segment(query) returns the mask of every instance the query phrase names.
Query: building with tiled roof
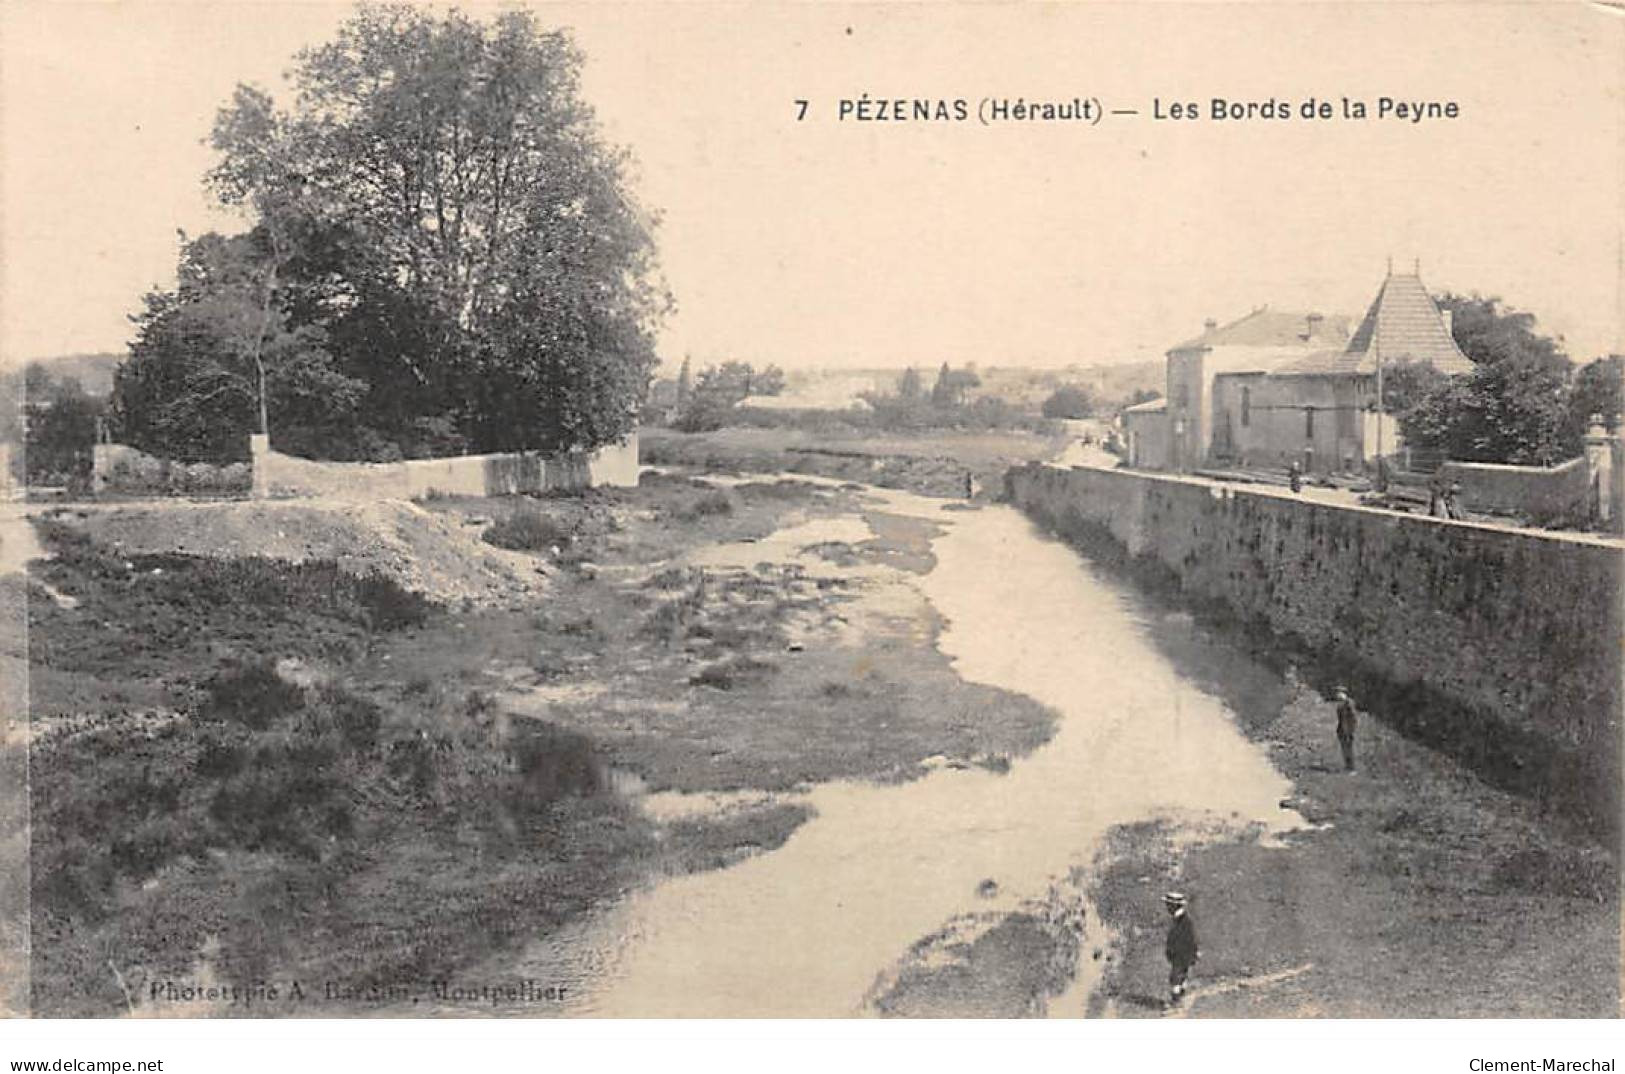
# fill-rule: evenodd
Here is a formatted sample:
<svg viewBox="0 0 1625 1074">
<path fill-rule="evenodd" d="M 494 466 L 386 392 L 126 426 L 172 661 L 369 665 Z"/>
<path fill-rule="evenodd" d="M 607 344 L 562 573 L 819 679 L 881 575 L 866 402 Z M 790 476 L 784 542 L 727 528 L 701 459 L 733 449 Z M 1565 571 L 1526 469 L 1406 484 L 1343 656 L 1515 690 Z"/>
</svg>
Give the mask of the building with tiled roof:
<svg viewBox="0 0 1625 1074">
<path fill-rule="evenodd" d="M 1252 465 L 1284 466 L 1295 462 L 1305 471 L 1362 472 L 1381 455 L 1393 455 L 1400 447 L 1396 421 L 1377 412 L 1377 371 L 1403 363 L 1428 363 L 1450 376 L 1469 372 L 1474 366 L 1453 340 L 1450 317 L 1436 305 L 1417 274 L 1397 275 L 1389 272 L 1353 335 L 1343 348 L 1322 348 L 1259 376 L 1221 376 L 1214 391 L 1216 435 L 1210 458 Z"/>
<path fill-rule="evenodd" d="M 1168 465 L 1167 407 L 1165 398 L 1160 397 L 1125 408 L 1121 415 L 1126 443 L 1126 458 L 1129 466 L 1151 469 L 1166 469 Z"/>
<path fill-rule="evenodd" d="M 1449 314 L 1439 309 L 1417 275 L 1388 275 L 1346 348 L 1316 352 L 1299 363 L 1284 367 L 1281 372 L 1315 375 L 1332 374 L 1375 374 L 1379 363 L 1389 367 L 1404 362 L 1428 363 L 1450 376 L 1471 371 L 1473 364 L 1459 349 L 1452 334 Z"/>
<path fill-rule="evenodd" d="M 1210 320 L 1202 333 L 1168 350 L 1164 452 L 1142 451 L 1148 459 L 1162 454 L 1164 467 L 1181 471 L 1214 464 L 1285 466 L 1295 461 L 1306 471 L 1362 470 L 1380 454 L 1391 454 L 1399 447 L 1394 421 L 1377 416 L 1376 372 L 1403 362 L 1425 362 L 1452 376 L 1470 371 L 1474 366 L 1454 342 L 1449 318 L 1430 297 L 1418 274 L 1396 275 L 1390 272 L 1351 336 L 1349 318 L 1280 312 L 1262 307 L 1224 326 Z"/>
<path fill-rule="evenodd" d="M 1171 348 L 1167 353 L 1166 421 L 1169 439 L 1167 458 L 1170 468 L 1187 470 L 1206 463 L 1211 453 L 1215 410 L 1214 380 L 1221 375 L 1266 373 L 1300 362 L 1317 350 L 1345 346 L 1350 337 L 1348 317 L 1327 317 L 1318 313 L 1278 311 L 1264 305 L 1225 325 L 1209 319 L 1202 333 Z"/>
</svg>

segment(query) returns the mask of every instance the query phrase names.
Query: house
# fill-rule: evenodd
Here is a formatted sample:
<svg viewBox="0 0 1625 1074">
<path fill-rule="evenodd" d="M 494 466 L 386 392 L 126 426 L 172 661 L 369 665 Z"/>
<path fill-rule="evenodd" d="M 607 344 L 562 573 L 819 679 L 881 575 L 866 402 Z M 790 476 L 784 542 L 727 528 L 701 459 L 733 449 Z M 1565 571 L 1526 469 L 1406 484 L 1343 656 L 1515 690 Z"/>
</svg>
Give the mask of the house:
<svg viewBox="0 0 1625 1074">
<path fill-rule="evenodd" d="M 1218 377 L 1259 377 L 1290 364 L 1300 363 L 1316 352 L 1342 347 L 1349 341 L 1348 318 L 1271 310 L 1265 305 L 1226 325 L 1208 320 L 1201 334 L 1167 351 L 1166 382 L 1166 469 L 1189 470 L 1207 464 L 1211 459 L 1235 454 L 1238 426 L 1225 418 L 1238 400 L 1214 395 Z"/>
<path fill-rule="evenodd" d="M 1296 461 L 1305 472 L 1360 472 L 1379 455 L 1391 455 L 1400 447 L 1395 421 L 1378 413 L 1378 371 L 1404 362 L 1427 363 L 1447 375 L 1465 374 L 1474 367 L 1453 340 L 1449 315 L 1438 308 L 1417 274 L 1399 275 L 1389 273 L 1346 347 L 1318 350 L 1264 371 L 1224 371 L 1216 376 L 1212 394 L 1214 432 L 1208 461 L 1245 465 L 1283 466 Z"/>
<path fill-rule="evenodd" d="M 1166 398 L 1158 398 L 1126 408 L 1122 416 L 1125 442 L 1125 458 L 1128 466 L 1156 470 L 1168 469 L 1169 453 Z"/>
</svg>

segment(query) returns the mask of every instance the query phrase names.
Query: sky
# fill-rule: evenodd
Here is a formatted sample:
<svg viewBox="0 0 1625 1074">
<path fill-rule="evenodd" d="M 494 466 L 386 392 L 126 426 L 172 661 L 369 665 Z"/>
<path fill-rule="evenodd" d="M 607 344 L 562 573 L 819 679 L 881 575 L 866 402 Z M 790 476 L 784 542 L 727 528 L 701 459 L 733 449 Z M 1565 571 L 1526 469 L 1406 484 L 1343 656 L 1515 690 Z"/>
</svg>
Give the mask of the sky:
<svg viewBox="0 0 1625 1074">
<path fill-rule="evenodd" d="M 656 242 L 677 307 L 658 345 L 667 363 L 735 358 L 796 368 L 958 364 L 1055 366 L 1147 360 L 1201 330 L 1203 319 L 1231 320 L 1258 306 L 1359 315 L 1387 270 L 1419 267 L 1430 288 L 1491 294 L 1530 312 L 1581 361 L 1625 346 L 1625 19 L 1598 4 L 753 5 L 693 3 L 537 6 L 543 24 L 571 27 L 588 58 L 582 86 L 609 139 L 633 150 L 635 197 L 661 215 Z M 287 100 L 282 76 L 298 48 L 328 39 L 350 9 L 337 3 L 7 2 L 0 17 L 0 364 L 55 354 L 124 349 L 143 292 L 172 284 L 178 234 L 244 226 L 212 205 L 199 180 L 213 159 L 202 140 L 236 82 L 256 83 Z M 840 120 L 839 101 L 884 98 L 1045 100 L 1096 99 L 1106 108 L 1138 111 L 1099 122 L 936 123 Z M 1212 97 L 1249 101 L 1418 99 L 1457 102 L 1457 120 L 1209 120 Z M 1198 121 L 1152 118 L 1181 100 L 1198 103 Z"/>
</svg>

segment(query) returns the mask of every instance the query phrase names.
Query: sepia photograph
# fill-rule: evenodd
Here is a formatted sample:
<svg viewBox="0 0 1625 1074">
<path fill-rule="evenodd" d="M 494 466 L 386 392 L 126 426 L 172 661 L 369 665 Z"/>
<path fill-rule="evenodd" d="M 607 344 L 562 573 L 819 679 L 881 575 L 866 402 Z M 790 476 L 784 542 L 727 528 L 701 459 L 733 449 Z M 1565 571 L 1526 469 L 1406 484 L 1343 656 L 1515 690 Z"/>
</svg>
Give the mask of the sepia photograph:
<svg viewBox="0 0 1625 1074">
<path fill-rule="evenodd" d="M 0 1012 L 22 1020 L 1044 1019 L 1157 1022 L 1384 1019 L 1613 1019 L 1621 1016 L 1621 553 L 1625 546 L 1625 8 L 1602 3 L 626 4 L 14 0 L 0 16 Z M 1619 1046 L 1576 1035 L 1571 1053 L 1474 1052 L 1477 1070 L 1613 1070 Z"/>
</svg>

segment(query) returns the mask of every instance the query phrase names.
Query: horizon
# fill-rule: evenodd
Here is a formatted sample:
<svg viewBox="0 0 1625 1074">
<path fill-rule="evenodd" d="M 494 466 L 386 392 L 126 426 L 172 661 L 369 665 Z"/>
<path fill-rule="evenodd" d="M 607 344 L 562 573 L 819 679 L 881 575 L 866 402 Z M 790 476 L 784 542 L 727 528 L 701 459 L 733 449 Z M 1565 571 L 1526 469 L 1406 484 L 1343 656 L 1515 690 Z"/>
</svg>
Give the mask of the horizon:
<svg viewBox="0 0 1625 1074">
<path fill-rule="evenodd" d="M 898 369 L 949 364 L 1046 369 L 1153 361 L 1212 317 L 1224 323 L 1260 305 L 1359 317 L 1378 288 L 1386 265 L 1419 262 L 1428 291 L 1492 296 L 1535 317 L 1578 364 L 1625 349 L 1620 123 L 1622 20 L 1586 7 L 1475 8 L 1471 20 L 1443 4 L 1402 10 L 1268 5 L 1011 9 L 968 7 L 728 8 L 728 26 L 708 7 L 534 5 L 540 24 L 571 28 L 586 57 L 581 87 L 609 142 L 632 150 L 631 193 L 663 218 L 655 239 L 679 307 L 658 338 L 662 369 L 734 359 L 795 369 Z M 277 77 L 300 47 L 328 40 L 350 5 L 140 3 L 67 7 L 26 0 L 5 10 L 3 143 L 6 151 L 1 365 L 82 353 L 123 353 L 144 291 L 173 285 L 177 231 L 241 230 L 244 220 L 211 204 L 202 188 L 209 120 L 237 82 L 260 84 L 286 105 L 290 93 Z M 1099 94 L 1138 107 L 1219 90 L 1234 98 L 1392 92 L 1462 101 L 1463 118 L 1447 124 L 1172 124 L 1142 117 L 1098 129 L 941 127 L 837 122 L 832 102 L 867 91 L 923 96 Z M 1341 46 L 1323 54 L 1274 56 L 1265 24 Z M 1483 62 L 1440 71 L 1432 52 L 1444 34 Z M 791 102 L 800 97 L 831 113 L 795 123 Z M 1521 77 L 1510 87 L 1494 76 L 1515 61 Z M 1385 70 L 1373 76 L 1366 57 L 1381 51 Z"/>
</svg>

